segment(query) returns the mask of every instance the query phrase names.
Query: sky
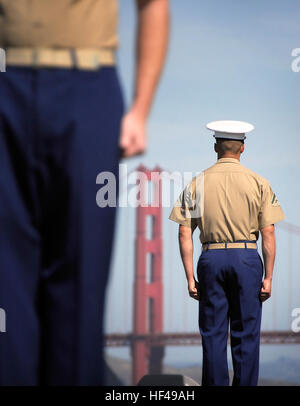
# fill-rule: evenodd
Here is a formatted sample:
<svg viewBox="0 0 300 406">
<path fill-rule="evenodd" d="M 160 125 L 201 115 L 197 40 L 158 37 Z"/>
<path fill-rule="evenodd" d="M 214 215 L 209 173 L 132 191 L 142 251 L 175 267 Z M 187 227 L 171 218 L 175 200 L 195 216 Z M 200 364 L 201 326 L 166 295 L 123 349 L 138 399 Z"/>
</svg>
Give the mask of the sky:
<svg viewBox="0 0 300 406">
<path fill-rule="evenodd" d="M 212 135 L 205 127 L 206 123 L 217 120 L 238 120 L 250 122 L 255 126 L 255 130 L 247 136 L 245 151 L 241 160 L 244 165 L 268 179 L 280 202 L 288 222 L 300 226 L 299 202 L 300 198 L 299 178 L 300 122 L 300 73 L 292 72 L 292 50 L 300 47 L 300 4 L 298 0 L 283 2 L 279 0 L 242 2 L 237 0 L 171 0 L 171 19 L 170 42 L 166 63 L 148 121 L 148 149 L 144 156 L 123 160 L 131 171 L 141 163 L 150 168 L 158 165 L 165 170 L 196 173 L 212 165 L 217 160 L 214 152 Z M 127 332 L 131 327 L 133 274 L 134 270 L 134 245 L 135 209 L 130 208 L 119 208 L 113 261 L 107 302 L 106 327 L 108 332 Z M 166 331 L 197 331 L 197 303 L 188 298 L 184 273 L 179 256 L 177 238 L 177 226 L 168 220 L 170 209 L 166 208 L 163 212 L 164 276 L 164 315 Z M 298 287 L 300 283 L 299 268 L 299 236 L 290 236 L 278 227 L 277 258 L 273 287 L 273 297 L 263 307 L 263 329 L 288 329 L 291 321 L 290 310 L 300 306 Z M 120 48 L 118 53 L 119 73 L 126 103 L 128 109 L 132 98 L 134 68 L 135 2 L 131 0 L 120 0 Z M 269 357 L 292 352 L 280 347 L 278 351 L 265 350 Z M 195 262 L 200 252 L 199 235 L 195 235 Z M 179 355 L 169 348 L 168 359 Z M 300 359 L 300 348 L 292 353 Z"/>
</svg>

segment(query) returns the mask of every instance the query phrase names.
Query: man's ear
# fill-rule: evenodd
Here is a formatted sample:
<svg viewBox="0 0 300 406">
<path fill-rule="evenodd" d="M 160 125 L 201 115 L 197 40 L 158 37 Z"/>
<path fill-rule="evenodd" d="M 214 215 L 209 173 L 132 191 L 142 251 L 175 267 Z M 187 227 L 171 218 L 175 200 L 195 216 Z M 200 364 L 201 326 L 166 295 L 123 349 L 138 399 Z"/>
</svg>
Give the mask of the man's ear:
<svg viewBox="0 0 300 406">
<path fill-rule="evenodd" d="M 245 148 L 245 144 L 242 144 L 241 146 L 240 153 L 242 154 L 243 153 Z"/>
<path fill-rule="evenodd" d="M 214 150 L 217 154 L 218 152 L 218 147 L 216 142 L 214 145 Z"/>
</svg>

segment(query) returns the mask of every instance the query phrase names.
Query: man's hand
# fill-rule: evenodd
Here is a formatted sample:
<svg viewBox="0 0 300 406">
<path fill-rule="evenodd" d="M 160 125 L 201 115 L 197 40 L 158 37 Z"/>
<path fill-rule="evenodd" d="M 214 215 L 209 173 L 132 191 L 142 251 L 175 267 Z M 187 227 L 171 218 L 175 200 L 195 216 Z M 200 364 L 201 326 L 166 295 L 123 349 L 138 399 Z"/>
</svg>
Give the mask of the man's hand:
<svg viewBox="0 0 300 406">
<path fill-rule="evenodd" d="M 192 297 L 194 299 L 199 301 L 200 300 L 200 296 L 199 283 L 194 279 L 193 279 L 188 282 L 188 289 L 190 297 Z"/>
<path fill-rule="evenodd" d="M 121 156 L 125 158 L 130 157 L 144 153 L 146 148 L 146 121 L 143 117 L 133 110 L 130 110 L 123 118 L 122 122 L 120 142 Z"/>
<path fill-rule="evenodd" d="M 264 281 L 263 281 L 260 293 L 260 300 L 263 302 L 267 300 L 267 299 L 271 297 L 271 280 L 269 279 L 264 279 Z"/>
<path fill-rule="evenodd" d="M 264 260 L 265 274 L 264 280 L 262 286 L 260 293 L 260 300 L 263 302 L 271 297 L 271 287 L 273 270 L 275 258 L 276 250 L 276 246 L 274 225 L 270 225 L 261 229 L 262 241 L 262 251 Z"/>
</svg>

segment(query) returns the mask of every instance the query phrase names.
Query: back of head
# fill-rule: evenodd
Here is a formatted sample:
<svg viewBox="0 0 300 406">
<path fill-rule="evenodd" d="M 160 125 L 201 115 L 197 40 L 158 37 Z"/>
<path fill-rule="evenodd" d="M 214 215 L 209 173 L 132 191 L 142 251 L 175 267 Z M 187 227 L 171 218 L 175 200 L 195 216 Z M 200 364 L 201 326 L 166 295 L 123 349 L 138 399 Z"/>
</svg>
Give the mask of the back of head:
<svg viewBox="0 0 300 406">
<path fill-rule="evenodd" d="M 214 131 L 214 136 L 216 140 L 214 147 L 215 151 L 218 155 L 218 159 L 225 157 L 230 157 L 235 158 L 239 160 L 241 154 L 244 150 L 244 140 L 247 136 L 245 134 L 250 132 L 255 128 L 252 124 L 245 122 L 240 121 L 224 120 L 217 121 L 211 122 L 205 126 L 210 130 Z"/>
<path fill-rule="evenodd" d="M 216 141 L 216 152 L 217 152 L 221 155 L 231 154 L 232 155 L 236 155 L 242 152 L 241 150 L 241 146 L 244 145 L 244 141 L 240 140 L 234 140 L 221 138 L 217 138 Z"/>
</svg>

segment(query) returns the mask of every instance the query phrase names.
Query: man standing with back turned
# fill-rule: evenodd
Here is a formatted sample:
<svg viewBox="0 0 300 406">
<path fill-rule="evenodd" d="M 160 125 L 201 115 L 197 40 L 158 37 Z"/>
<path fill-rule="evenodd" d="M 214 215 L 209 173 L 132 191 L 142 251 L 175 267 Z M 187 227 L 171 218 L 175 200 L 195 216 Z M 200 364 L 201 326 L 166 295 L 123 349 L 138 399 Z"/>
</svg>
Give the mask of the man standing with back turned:
<svg viewBox="0 0 300 406">
<path fill-rule="evenodd" d="M 0 75 L 0 306 L 6 313 L 6 332 L 0 335 L 0 385 L 103 385 L 103 321 L 105 294 L 113 242 L 116 207 L 97 207 L 96 196 L 99 187 L 95 182 L 99 173 L 108 172 L 118 178 L 120 156 L 128 157 L 143 153 L 146 147 L 145 125 L 166 54 L 168 31 L 168 0 L 136 0 L 137 15 L 135 91 L 132 103 L 125 115 L 122 95 L 116 67 L 118 0 L 0 0 L 0 47 L 6 50 L 6 71 Z"/>
<path fill-rule="evenodd" d="M 228 386 L 229 382 L 227 355 L 228 325 L 230 324 L 231 349 L 234 373 L 233 385 L 256 386 L 258 381 L 259 361 L 259 346 L 262 302 L 271 296 L 272 275 L 275 257 L 275 244 L 274 223 L 281 221 L 284 217 L 281 207 L 267 180 L 240 164 L 240 156 L 244 149 L 245 134 L 255 128 L 250 124 L 237 121 L 218 121 L 207 124 L 207 128 L 215 132 L 216 143 L 214 147 L 219 159 L 214 165 L 192 179 L 180 195 L 174 206 L 169 218 L 179 224 L 179 239 L 181 255 L 188 283 L 188 290 L 191 297 L 199 301 L 199 327 L 202 338 L 203 360 L 202 385 Z M 193 244 L 192 235 L 197 226 L 200 230 L 200 240 L 202 244 L 202 252 L 197 265 L 198 282 L 194 279 L 193 262 Z M 264 261 L 264 267 L 256 246 L 260 230 L 262 237 L 262 250 Z M 263 282 L 263 267 L 265 269 Z"/>
</svg>

